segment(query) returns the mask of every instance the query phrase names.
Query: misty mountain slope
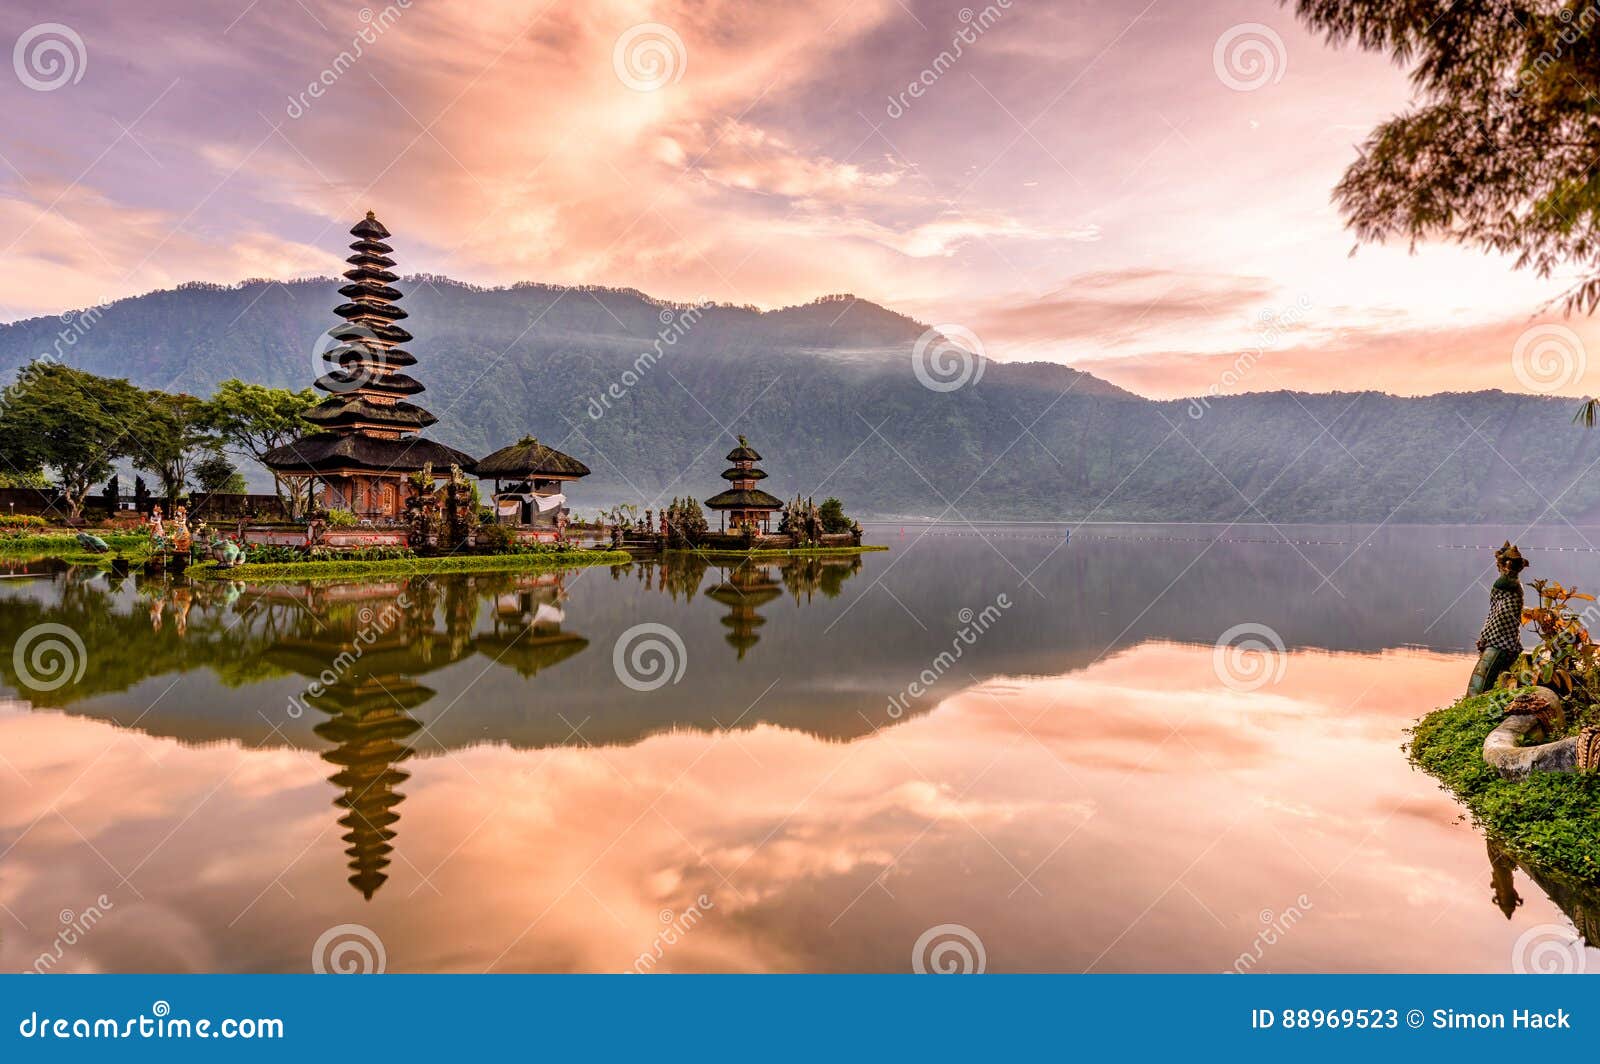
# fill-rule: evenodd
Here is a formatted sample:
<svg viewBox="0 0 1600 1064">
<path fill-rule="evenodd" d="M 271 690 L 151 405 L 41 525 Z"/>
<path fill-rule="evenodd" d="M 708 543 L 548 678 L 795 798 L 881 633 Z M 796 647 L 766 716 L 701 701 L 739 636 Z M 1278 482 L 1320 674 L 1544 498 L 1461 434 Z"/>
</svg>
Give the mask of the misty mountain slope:
<svg viewBox="0 0 1600 1064">
<path fill-rule="evenodd" d="M 717 491 L 732 433 L 744 432 L 764 455 L 773 494 L 837 494 L 862 515 L 1173 520 L 1530 521 L 1550 507 L 1575 522 L 1600 511 L 1600 435 L 1570 425 L 1572 400 L 1488 392 L 1400 398 L 1377 393 L 1315 395 L 1281 392 L 1212 399 L 1207 406 L 1146 400 L 1068 366 L 988 363 L 978 382 L 946 393 L 928 389 L 913 372 L 913 348 L 926 326 L 869 302 L 837 297 L 771 312 L 728 306 L 684 310 L 626 290 L 572 289 L 535 285 L 485 291 L 434 277 L 402 281 L 424 404 L 441 419 L 428 435 L 480 455 L 530 432 L 583 459 L 594 471 L 574 495 L 580 507 Z M 192 285 L 117 302 L 64 321 L 53 316 L 0 326 L 0 374 L 51 351 L 80 368 L 203 396 L 232 376 L 279 386 L 305 387 L 323 365 L 316 356 L 338 298 L 331 280 L 225 286 Z"/>
</svg>

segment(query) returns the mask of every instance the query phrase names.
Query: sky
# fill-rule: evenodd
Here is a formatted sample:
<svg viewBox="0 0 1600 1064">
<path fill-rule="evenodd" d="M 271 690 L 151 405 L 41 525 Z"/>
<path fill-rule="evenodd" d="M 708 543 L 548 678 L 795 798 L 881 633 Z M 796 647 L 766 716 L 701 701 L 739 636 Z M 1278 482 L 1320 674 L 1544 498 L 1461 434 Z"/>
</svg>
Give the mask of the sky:
<svg viewBox="0 0 1600 1064">
<path fill-rule="evenodd" d="M 330 275 L 342 266 L 348 227 L 370 209 L 393 231 L 399 268 L 489 285 L 529 281 L 633 287 L 659 298 L 787 306 L 846 291 L 933 324 L 961 326 L 996 360 L 1064 362 L 1155 397 L 1287 388 L 1425 393 L 1493 388 L 1581 395 L 1596 391 L 1586 357 L 1600 330 L 1549 305 L 1571 281 L 1515 270 L 1510 260 L 1455 246 L 1355 247 L 1329 194 L 1371 126 L 1407 106 L 1407 72 L 1381 56 L 1327 45 L 1271 0 L 923 2 L 916 0 L 621 2 L 199 0 L 10 0 L 0 11 L 0 41 L 11 45 L 12 70 L 0 69 L 0 321 L 57 313 L 185 282 Z"/>
</svg>

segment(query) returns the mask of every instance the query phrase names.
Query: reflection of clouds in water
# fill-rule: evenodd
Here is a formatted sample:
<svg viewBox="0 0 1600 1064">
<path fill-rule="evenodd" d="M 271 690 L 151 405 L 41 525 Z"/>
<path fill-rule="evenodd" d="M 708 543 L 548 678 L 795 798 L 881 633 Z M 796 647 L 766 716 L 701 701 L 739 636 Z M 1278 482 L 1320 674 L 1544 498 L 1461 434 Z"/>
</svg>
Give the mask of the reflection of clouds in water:
<svg viewBox="0 0 1600 1064">
<path fill-rule="evenodd" d="M 1488 904 L 1482 840 L 1455 820 L 1456 806 L 1398 752 L 1405 725 L 1461 688 L 1466 659 L 1438 654 L 1299 655 L 1280 686 L 1245 696 L 1218 688 L 1209 647 L 1155 642 L 1060 678 L 1001 680 L 959 693 L 931 712 L 846 744 L 767 725 L 733 733 L 667 732 L 629 746 L 516 750 L 485 745 L 415 760 L 389 884 L 366 904 L 351 893 L 322 760 L 305 753 L 180 745 L 52 713 L 0 717 L 0 742 L 34 785 L 0 772 L 0 845 L 9 845 L 92 758 L 101 757 L 60 806 L 119 869 L 130 869 L 149 902 L 116 911 L 90 944 L 97 968 L 303 970 L 308 947 L 327 926 L 356 919 L 383 937 L 391 970 L 627 970 L 660 931 L 660 911 L 684 912 L 703 893 L 716 907 L 663 958 L 670 970 L 902 969 L 911 943 L 932 924 L 955 921 L 982 935 L 991 969 L 1219 970 L 1248 945 L 1262 911 L 1305 893 L 1316 906 L 1270 955 L 1273 969 L 1498 969 L 1523 922 L 1560 918 L 1537 891 L 1509 925 Z M 46 817 L 10 852 L 0 898 L 32 925 L 93 888 L 108 870 L 72 831 Z M 146 912 L 166 946 L 112 928 Z M 30 942 L 6 935 L 7 963 L 28 954 Z"/>
</svg>

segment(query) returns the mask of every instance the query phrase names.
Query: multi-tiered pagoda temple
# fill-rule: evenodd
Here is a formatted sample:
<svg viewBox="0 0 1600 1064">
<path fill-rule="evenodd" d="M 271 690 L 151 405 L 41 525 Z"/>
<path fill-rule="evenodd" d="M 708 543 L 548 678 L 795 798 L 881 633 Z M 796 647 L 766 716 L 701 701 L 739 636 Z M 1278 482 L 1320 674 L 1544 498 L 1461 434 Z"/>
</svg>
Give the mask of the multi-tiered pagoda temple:
<svg viewBox="0 0 1600 1064">
<path fill-rule="evenodd" d="M 321 507 L 352 511 L 356 516 L 379 522 L 399 520 L 412 489 L 407 476 L 431 465 L 435 479 L 448 478 L 452 464 L 470 472 L 475 466 L 473 457 L 418 435 L 437 420 L 430 412 L 406 399 L 424 390 L 424 385 L 404 371 L 418 360 L 400 346 L 414 338 L 397 323 L 408 315 L 395 304 L 403 295 L 396 289 L 388 230 L 370 213 L 349 231 L 355 238 L 344 277 L 350 282 L 338 290 L 349 300 L 334 309 L 343 322 L 327 332 L 335 343 L 321 356 L 331 367 L 314 385 L 330 395 L 303 417 L 321 430 L 266 453 L 264 463 L 281 478 L 311 478 L 322 483 Z"/>
<path fill-rule="evenodd" d="M 763 533 L 768 532 L 771 514 L 783 508 L 783 502 L 754 485 L 769 475 L 755 465 L 762 458 L 748 443 L 744 435 L 739 435 L 737 447 L 725 457 L 734 464 L 720 475 L 731 483 L 729 488 L 705 501 L 705 506 L 724 513 L 724 529 L 735 531 L 748 526 L 759 530 Z"/>
</svg>

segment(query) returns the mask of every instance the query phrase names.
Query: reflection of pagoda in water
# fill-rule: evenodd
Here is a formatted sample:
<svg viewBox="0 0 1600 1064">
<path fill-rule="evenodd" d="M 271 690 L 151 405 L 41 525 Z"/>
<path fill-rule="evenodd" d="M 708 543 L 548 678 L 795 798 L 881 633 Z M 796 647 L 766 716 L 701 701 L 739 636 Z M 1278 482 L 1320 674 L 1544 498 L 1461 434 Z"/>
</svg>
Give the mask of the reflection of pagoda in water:
<svg viewBox="0 0 1600 1064">
<path fill-rule="evenodd" d="M 730 630 L 724 640 L 736 649 L 739 661 L 759 640 L 758 628 L 767 622 L 756 610 L 782 594 L 782 589 L 769 566 L 746 563 L 726 573 L 723 581 L 708 589 L 706 596 L 729 608 L 721 623 Z"/>
<path fill-rule="evenodd" d="M 345 811 L 339 818 L 351 870 L 349 882 L 369 900 L 386 880 L 403 795 L 397 789 L 410 775 L 396 766 L 414 753 L 406 740 L 422 726 L 408 712 L 432 699 L 436 693 L 413 678 L 470 656 L 474 651 L 471 635 L 473 610 L 448 591 L 443 611 L 445 631 L 435 629 L 437 587 L 422 580 L 401 584 L 285 587 L 285 592 L 308 607 L 298 631 L 278 641 L 266 651 L 267 660 L 310 679 L 302 700 L 329 717 L 314 728 L 315 734 L 335 745 L 321 756 L 339 769 L 329 778 L 341 791 L 334 804 Z"/>
</svg>

